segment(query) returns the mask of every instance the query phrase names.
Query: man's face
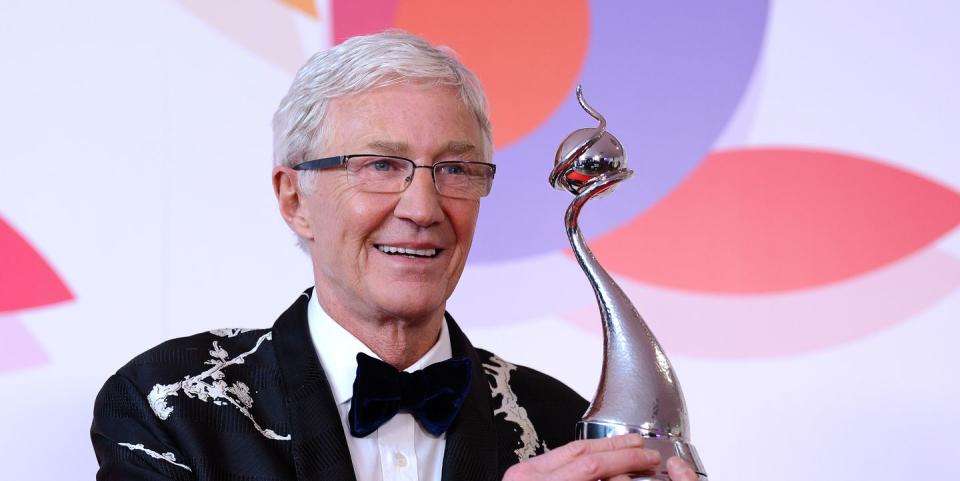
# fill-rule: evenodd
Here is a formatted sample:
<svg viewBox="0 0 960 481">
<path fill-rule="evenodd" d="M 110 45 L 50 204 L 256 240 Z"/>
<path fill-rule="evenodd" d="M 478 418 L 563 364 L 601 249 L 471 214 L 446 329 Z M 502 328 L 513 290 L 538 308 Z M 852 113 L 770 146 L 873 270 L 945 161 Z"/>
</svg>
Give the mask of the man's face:
<svg viewBox="0 0 960 481">
<path fill-rule="evenodd" d="M 460 277 L 471 245 L 479 209 L 479 201 L 444 197 L 437 194 L 429 169 L 416 169 L 412 182 L 402 193 L 368 193 L 351 185 L 344 169 L 330 169 L 316 173 L 312 191 L 303 195 L 302 204 L 309 227 L 302 235 L 309 243 L 320 298 L 323 303 L 371 320 L 397 318 L 409 320 L 438 318 Z M 402 156 L 410 159 L 420 166 L 446 160 L 484 160 L 482 132 L 475 117 L 452 88 L 409 84 L 383 88 L 334 100 L 329 106 L 326 137 L 332 141 L 315 157 L 370 153 Z M 414 256 L 388 252 L 395 248 L 437 250 L 433 256 Z"/>
</svg>

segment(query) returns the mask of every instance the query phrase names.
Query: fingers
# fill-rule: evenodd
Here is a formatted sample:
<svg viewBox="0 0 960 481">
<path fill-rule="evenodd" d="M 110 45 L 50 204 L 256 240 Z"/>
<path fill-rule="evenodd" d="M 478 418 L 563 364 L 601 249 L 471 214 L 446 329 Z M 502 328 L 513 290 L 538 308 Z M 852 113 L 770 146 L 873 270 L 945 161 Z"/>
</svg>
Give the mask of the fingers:
<svg viewBox="0 0 960 481">
<path fill-rule="evenodd" d="M 609 438 L 575 441 L 544 454 L 515 465 L 508 470 L 504 479 L 509 481 L 532 480 L 571 481 L 594 481 L 599 479 L 619 481 L 626 481 L 630 479 L 628 473 L 648 470 L 660 464 L 661 458 L 659 452 L 643 448 L 643 438 L 639 435 L 632 434 Z"/>
<path fill-rule="evenodd" d="M 540 470 L 553 470 L 567 464 L 576 459 L 590 454 L 627 449 L 638 449 L 643 447 L 643 437 L 637 434 L 629 434 L 607 438 L 575 441 L 537 457 L 531 459 L 527 462 L 535 463 Z"/>
<path fill-rule="evenodd" d="M 674 455 L 673 457 L 669 458 L 667 462 L 668 473 L 669 473 L 672 481 L 699 481 L 699 478 L 695 471 L 682 459 Z"/>
<path fill-rule="evenodd" d="M 635 448 L 591 453 L 577 458 L 560 467 L 548 479 L 562 481 L 574 481 L 604 479 L 626 473 L 644 471 L 659 465 L 661 458 L 657 451 Z"/>
</svg>

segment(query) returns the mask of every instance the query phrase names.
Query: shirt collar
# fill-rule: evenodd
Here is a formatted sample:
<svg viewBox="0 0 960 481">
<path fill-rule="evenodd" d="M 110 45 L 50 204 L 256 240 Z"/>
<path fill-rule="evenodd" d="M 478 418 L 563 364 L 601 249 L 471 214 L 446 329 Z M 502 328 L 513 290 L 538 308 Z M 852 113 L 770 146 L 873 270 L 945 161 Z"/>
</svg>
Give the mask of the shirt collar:
<svg viewBox="0 0 960 481">
<path fill-rule="evenodd" d="M 380 359 L 373 351 L 334 320 L 322 309 L 315 293 L 310 300 L 307 313 L 309 329 L 312 340 L 337 405 L 347 403 L 352 399 L 353 389 L 357 366 L 356 355 L 361 352 L 375 358 Z M 412 372 L 453 357 L 448 325 L 445 320 L 441 324 L 441 331 L 438 341 L 424 355 L 404 371 Z"/>
</svg>

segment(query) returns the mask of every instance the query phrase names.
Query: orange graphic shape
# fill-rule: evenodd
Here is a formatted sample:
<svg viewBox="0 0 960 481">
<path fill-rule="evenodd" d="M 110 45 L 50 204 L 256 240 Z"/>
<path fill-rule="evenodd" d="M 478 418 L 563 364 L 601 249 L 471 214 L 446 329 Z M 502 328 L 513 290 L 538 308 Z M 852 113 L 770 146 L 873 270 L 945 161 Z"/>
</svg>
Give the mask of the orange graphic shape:
<svg viewBox="0 0 960 481">
<path fill-rule="evenodd" d="M 280 0 L 280 2 L 289 6 L 299 11 L 304 14 L 319 20 L 319 13 L 314 0 Z"/>
<path fill-rule="evenodd" d="M 435 44 L 447 45 L 456 50 L 463 62 L 477 74 L 489 97 L 495 144 L 498 148 L 507 145 L 533 130 L 551 116 L 572 90 L 584 62 L 588 45 L 589 11 L 587 2 L 582 0 L 560 0 L 549 2 L 528 0 L 460 2 L 445 0 L 400 0 L 397 6 L 395 26 L 422 36 Z"/>
<path fill-rule="evenodd" d="M 639 281 L 686 290 L 725 293 L 757 293 L 807 288 L 834 282 L 871 271 L 921 249 L 960 224 L 960 195 L 947 187 L 899 169 L 861 157 L 821 151 L 794 149 L 760 149 L 714 152 L 677 189 L 647 211 L 620 228 L 590 242 L 597 257 L 611 271 Z"/>
</svg>

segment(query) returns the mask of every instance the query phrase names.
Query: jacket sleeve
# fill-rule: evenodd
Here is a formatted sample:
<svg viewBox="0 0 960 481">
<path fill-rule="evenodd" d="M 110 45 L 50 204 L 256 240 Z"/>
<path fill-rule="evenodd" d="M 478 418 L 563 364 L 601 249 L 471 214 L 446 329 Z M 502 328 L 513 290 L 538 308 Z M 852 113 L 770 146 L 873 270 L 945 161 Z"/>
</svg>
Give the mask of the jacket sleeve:
<svg viewBox="0 0 960 481">
<path fill-rule="evenodd" d="M 99 393 L 95 403 L 91 435 L 93 446 L 100 467 L 96 480 L 195 480 L 194 468 L 180 451 L 151 408 L 144 393 L 128 378 L 115 374 L 109 378 Z"/>
</svg>

